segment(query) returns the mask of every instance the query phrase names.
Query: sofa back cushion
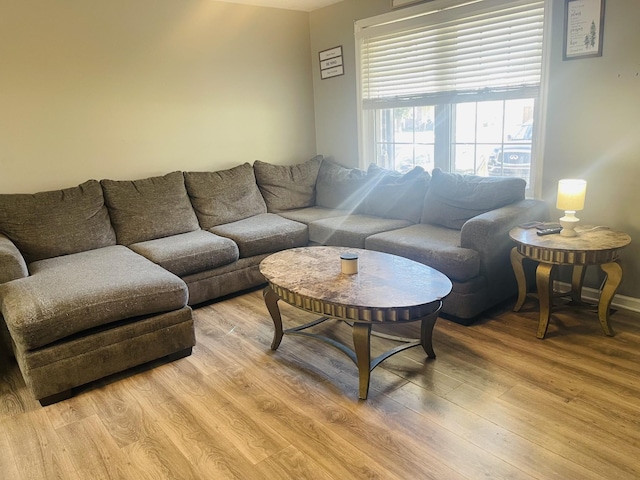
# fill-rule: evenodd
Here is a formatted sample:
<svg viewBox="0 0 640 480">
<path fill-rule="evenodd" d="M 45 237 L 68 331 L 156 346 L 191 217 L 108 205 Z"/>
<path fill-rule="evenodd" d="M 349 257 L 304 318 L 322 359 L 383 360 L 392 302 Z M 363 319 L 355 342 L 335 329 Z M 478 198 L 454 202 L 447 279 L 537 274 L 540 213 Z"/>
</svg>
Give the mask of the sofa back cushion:
<svg viewBox="0 0 640 480">
<path fill-rule="evenodd" d="M 257 185 L 253 167 L 248 163 L 226 170 L 211 172 L 185 172 L 184 176 L 187 190 L 201 227 L 207 229 L 223 224 L 229 223 L 267 212 L 267 208 L 264 200 Z"/>
<path fill-rule="evenodd" d="M 471 218 L 487 212 L 516 202 L 524 199 L 526 184 L 524 179 L 512 177 L 486 177 L 442 172 L 439 168 L 435 168 L 432 173 L 432 178 L 425 197 L 421 223 L 435 224 L 454 229 L 461 229 L 464 223 Z"/>
<path fill-rule="evenodd" d="M 407 220 L 413 223 L 420 222 L 425 197 L 430 181 L 430 174 L 421 167 L 417 166 L 405 174 L 379 167 L 375 164 L 371 164 L 367 171 L 367 175 L 370 179 L 370 189 L 365 198 L 363 213 L 369 215 L 393 219 Z"/>
<path fill-rule="evenodd" d="M 294 165 L 274 165 L 256 160 L 253 166 L 257 183 L 267 206 L 268 212 L 280 212 L 295 209 L 314 206 L 316 198 L 316 183 L 323 156 L 319 155 L 306 162 Z"/>
<path fill-rule="evenodd" d="M 90 180 L 76 187 L 33 194 L 0 194 L 0 232 L 10 239 L 19 249 L 28 263 L 39 260 L 85 251 L 115 244 L 116 237 L 110 222 L 109 215 L 104 203 L 103 192 L 99 183 L 95 180 Z"/>
<path fill-rule="evenodd" d="M 348 210 L 354 213 L 359 213 L 363 208 L 364 199 L 368 191 L 367 172 L 356 168 L 349 169 L 327 160 L 323 159 L 319 171 L 316 186 L 316 205 L 327 208 Z"/>
<path fill-rule="evenodd" d="M 101 180 L 104 189 L 105 199 L 117 237 L 118 244 L 126 245 L 193 231 L 199 228 L 198 222 L 188 197 L 185 187 L 182 173 L 176 171 L 163 176 L 149 178 L 132 181 Z"/>
</svg>

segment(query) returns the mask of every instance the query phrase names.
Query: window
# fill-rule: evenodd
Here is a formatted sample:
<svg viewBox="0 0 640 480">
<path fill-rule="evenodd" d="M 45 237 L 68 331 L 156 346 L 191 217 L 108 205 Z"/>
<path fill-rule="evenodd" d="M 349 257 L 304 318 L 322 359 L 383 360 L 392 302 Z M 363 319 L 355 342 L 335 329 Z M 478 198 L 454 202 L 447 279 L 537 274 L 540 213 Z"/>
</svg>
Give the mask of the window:
<svg viewBox="0 0 640 480">
<path fill-rule="evenodd" d="M 376 129 L 374 139 L 376 146 L 376 163 L 385 168 L 394 169 L 404 173 L 419 165 L 428 170 L 433 169 L 435 156 L 434 152 L 435 144 L 434 123 L 435 115 L 433 106 L 425 107 L 404 107 L 381 109 L 375 111 L 376 118 L 375 123 Z"/>
<path fill-rule="evenodd" d="M 356 22 L 356 38 L 358 65 L 358 83 L 361 163 L 363 167 L 372 161 L 383 167 L 405 172 L 417 165 L 431 171 L 435 166 L 451 172 L 522 177 L 531 185 L 536 146 L 536 122 L 540 101 L 545 0 L 437 0 L 427 4 Z"/>
</svg>

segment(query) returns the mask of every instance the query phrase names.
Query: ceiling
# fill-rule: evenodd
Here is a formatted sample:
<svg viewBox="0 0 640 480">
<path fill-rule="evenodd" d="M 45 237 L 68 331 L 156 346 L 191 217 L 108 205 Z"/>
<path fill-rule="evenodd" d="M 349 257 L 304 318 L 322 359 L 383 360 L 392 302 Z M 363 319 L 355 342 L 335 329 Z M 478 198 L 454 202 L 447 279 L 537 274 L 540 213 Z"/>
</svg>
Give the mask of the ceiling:
<svg viewBox="0 0 640 480">
<path fill-rule="evenodd" d="M 343 0 L 218 0 L 223 2 L 232 3 L 268 7 L 305 11 L 309 12 L 322 7 L 333 4 L 338 3 Z"/>
</svg>

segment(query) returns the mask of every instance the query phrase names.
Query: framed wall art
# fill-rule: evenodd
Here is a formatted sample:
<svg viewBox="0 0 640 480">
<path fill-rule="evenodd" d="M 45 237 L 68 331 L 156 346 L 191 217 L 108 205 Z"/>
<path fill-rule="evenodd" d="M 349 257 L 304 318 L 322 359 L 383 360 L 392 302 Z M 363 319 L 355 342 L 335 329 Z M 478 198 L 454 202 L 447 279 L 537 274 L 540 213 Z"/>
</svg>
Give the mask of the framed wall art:
<svg viewBox="0 0 640 480">
<path fill-rule="evenodd" d="M 602 56 L 604 20 L 605 0 L 565 0 L 564 38 L 563 49 L 563 60 L 567 60 Z"/>
<path fill-rule="evenodd" d="M 336 47 L 319 52 L 320 71 L 321 79 L 325 79 L 339 76 L 344 74 L 343 56 L 342 51 L 342 46 Z"/>
</svg>

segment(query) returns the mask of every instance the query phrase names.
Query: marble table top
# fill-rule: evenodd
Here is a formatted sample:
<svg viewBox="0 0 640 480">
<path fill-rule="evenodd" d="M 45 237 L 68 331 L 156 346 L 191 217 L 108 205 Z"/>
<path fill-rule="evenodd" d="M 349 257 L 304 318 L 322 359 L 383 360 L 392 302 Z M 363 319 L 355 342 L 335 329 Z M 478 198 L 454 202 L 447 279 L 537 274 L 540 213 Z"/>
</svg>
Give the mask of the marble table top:
<svg viewBox="0 0 640 480">
<path fill-rule="evenodd" d="M 272 287 L 276 287 L 280 296 L 290 293 L 298 297 L 290 300 L 284 299 L 290 303 L 318 300 L 324 304 L 335 304 L 356 309 L 399 309 L 424 306 L 439 301 L 450 293 L 452 286 L 451 282 L 445 275 L 430 267 L 402 257 L 374 251 L 350 248 L 314 246 L 290 249 L 273 254 L 263 260 L 260 265 L 260 270 Z M 342 273 L 340 255 L 347 252 L 358 254 L 358 273 L 350 275 Z"/>
<path fill-rule="evenodd" d="M 518 251 L 524 255 L 534 259 L 551 263 L 584 264 L 601 264 L 616 260 L 620 249 L 626 246 L 631 242 L 631 238 L 628 234 L 607 228 L 588 225 L 578 225 L 575 229 L 577 236 L 573 237 L 564 237 L 558 234 L 539 236 L 535 228 L 527 229 L 516 227 L 509 232 L 511 239 L 516 242 Z"/>
</svg>

